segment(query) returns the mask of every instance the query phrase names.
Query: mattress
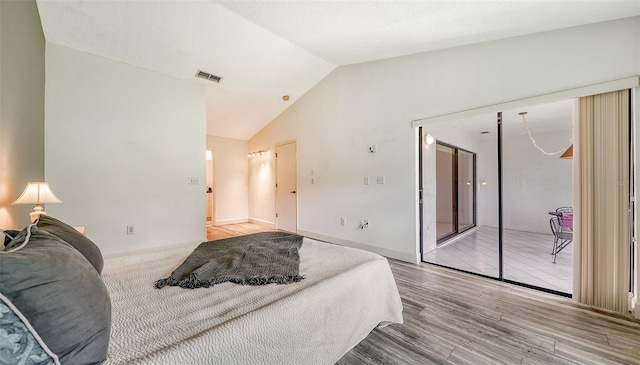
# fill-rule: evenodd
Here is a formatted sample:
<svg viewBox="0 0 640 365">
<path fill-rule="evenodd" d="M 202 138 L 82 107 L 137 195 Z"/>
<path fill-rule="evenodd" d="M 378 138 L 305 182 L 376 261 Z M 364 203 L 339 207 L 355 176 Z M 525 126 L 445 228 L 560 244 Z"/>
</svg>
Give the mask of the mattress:
<svg viewBox="0 0 640 365">
<path fill-rule="evenodd" d="M 210 288 L 186 289 L 176 287 L 154 288 L 155 280 L 169 276 L 197 245 L 154 252 L 106 259 L 102 276 L 111 296 L 112 306 L 112 324 L 108 358 L 104 364 L 312 364 L 333 364 L 379 324 L 402 323 L 402 306 L 396 285 L 387 260 L 383 257 L 369 252 L 321 242 L 305 238 L 300 250 L 300 274 L 306 277 L 302 282 L 286 285 L 246 286 L 229 283 L 218 284 Z"/>
</svg>

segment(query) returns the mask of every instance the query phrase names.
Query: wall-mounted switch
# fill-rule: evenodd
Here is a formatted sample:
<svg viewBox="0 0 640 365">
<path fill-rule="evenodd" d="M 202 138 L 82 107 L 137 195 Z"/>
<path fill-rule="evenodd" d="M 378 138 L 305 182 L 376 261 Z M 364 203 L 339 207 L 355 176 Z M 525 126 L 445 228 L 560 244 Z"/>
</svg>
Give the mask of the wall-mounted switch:
<svg viewBox="0 0 640 365">
<path fill-rule="evenodd" d="M 377 176 L 377 184 L 385 184 L 385 177 L 383 176 Z"/>
<path fill-rule="evenodd" d="M 368 185 L 370 184 L 370 180 L 368 176 L 365 176 L 364 179 L 364 185 Z"/>
<path fill-rule="evenodd" d="M 346 226 L 346 218 L 342 217 L 340 219 L 340 225 L 342 226 Z"/>
<path fill-rule="evenodd" d="M 315 179 L 313 178 L 311 178 L 311 184 L 314 185 L 315 183 Z"/>
<path fill-rule="evenodd" d="M 189 178 L 188 179 L 188 184 L 191 185 L 199 185 L 199 178 L 195 177 L 191 177 Z"/>
<path fill-rule="evenodd" d="M 135 225 L 127 225 L 126 228 L 126 234 L 129 235 L 135 235 L 136 231 L 135 230 Z"/>
</svg>

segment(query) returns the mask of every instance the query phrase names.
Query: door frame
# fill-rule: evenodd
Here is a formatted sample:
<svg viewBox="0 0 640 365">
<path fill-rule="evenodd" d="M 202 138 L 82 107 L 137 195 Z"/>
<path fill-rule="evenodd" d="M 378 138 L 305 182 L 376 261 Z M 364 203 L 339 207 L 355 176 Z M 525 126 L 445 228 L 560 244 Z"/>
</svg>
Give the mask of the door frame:
<svg viewBox="0 0 640 365">
<path fill-rule="evenodd" d="M 296 186 L 295 203 L 295 210 L 296 216 L 295 218 L 296 232 L 298 231 L 299 223 L 298 195 L 298 187 L 299 183 L 298 178 L 298 160 L 297 155 L 298 149 L 297 140 L 293 139 L 277 143 L 274 146 L 275 169 L 274 180 L 274 213 L 275 228 L 279 230 L 278 223 L 278 210 L 277 195 L 278 167 L 277 148 L 289 144 L 295 144 L 295 163 L 296 171 L 295 182 Z"/>
<path fill-rule="evenodd" d="M 476 227 L 477 227 L 477 157 L 477 153 L 456 146 L 445 142 L 437 141 L 436 139 L 436 146 L 440 145 L 454 150 L 453 169 L 454 176 L 452 185 L 453 203 L 454 207 L 453 212 L 454 213 L 453 222 L 454 230 L 446 235 L 436 239 L 436 244 L 439 245 L 458 235 Z M 473 183 L 473 224 L 460 231 L 459 206 L 459 187 L 460 183 L 459 178 L 459 151 L 465 152 L 473 156 L 473 175 L 472 179 Z M 436 191 L 436 200 L 437 198 L 437 189 Z"/>
</svg>

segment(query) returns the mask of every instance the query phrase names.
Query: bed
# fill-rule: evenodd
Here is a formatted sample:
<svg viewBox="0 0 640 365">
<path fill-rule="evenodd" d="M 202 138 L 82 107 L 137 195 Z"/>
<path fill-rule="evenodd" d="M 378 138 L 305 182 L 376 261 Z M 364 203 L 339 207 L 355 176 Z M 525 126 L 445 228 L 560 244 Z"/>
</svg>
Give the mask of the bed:
<svg viewBox="0 0 640 365">
<path fill-rule="evenodd" d="M 402 304 L 387 259 L 369 252 L 321 242 L 304 237 L 300 252 L 300 273 L 307 278 L 299 282 L 286 285 L 246 286 L 229 283 L 218 284 L 211 288 L 187 289 L 177 287 L 153 288 L 155 280 L 168 276 L 193 250 L 198 244 L 166 250 L 106 259 L 102 276 L 111 298 L 112 316 L 107 365 L 130 364 L 333 364 L 377 326 L 402 322 Z"/>
</svg>

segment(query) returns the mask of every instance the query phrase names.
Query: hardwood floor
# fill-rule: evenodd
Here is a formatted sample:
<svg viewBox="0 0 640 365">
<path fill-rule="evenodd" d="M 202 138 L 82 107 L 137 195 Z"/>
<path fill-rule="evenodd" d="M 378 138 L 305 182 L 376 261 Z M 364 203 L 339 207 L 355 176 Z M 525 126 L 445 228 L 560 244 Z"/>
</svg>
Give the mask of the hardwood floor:
<svg viewBox="0 0 640 365">
<path fill-rule="evenodd" d="M 404 304 L 404 324 L 395 324 L 376 329 L 336 364 L 342 365 L 381 364 L 640 364 L 640 322 L 629 316 L 611 314 L 581 306 L 565 298 L 426 264 L 417 265 L 389 260 Z"/>
<path fill-rule="evenodd" d="M 404 306 L 404 323 L 375 329 L 360 343 L 338 361 L 338 365 L 389 364 L 471 364 L 475 365 L 488 364 L 640 364 L 640 322 L 629 316 L 607 313 L 576 304 L 565 298 L 426 264 L 416 265 L 389 259 Z M 255 224 L 235 224 L 208 228 L 209 240 L 272 230 Z"/>
<path fill-rule="evenodd" d="M 237 224 L 233 224 L 218 226 L 207 226 L 207 240 L 214 240 L 238 236 L 248 234 L 271 231 L 275 231 L 275 229 L 256 224 L 250 223 L 241 223 Z"/>
</svg>

